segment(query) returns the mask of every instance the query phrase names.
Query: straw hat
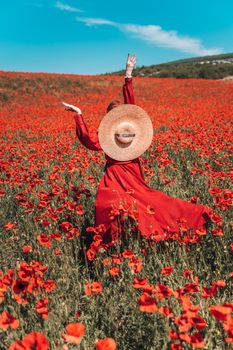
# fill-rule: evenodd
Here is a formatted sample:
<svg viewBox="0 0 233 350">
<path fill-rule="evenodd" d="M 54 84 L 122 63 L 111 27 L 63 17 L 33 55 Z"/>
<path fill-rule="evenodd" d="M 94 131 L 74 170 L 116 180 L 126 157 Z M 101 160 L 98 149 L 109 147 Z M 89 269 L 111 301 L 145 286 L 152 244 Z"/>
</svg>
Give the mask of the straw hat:
<svg viewBox="0 0 233 350">
<path fill-rule="evenodd" d="M 107 113 L 102 119 L 98 129 L 98 136 L 100 145 L 106 154 L 112 158 L 119 161 L 123 161 L 135 159 L 145 152 L 149 147 L 153 138 L 153 128 L 151 120 L 147 113 L 140 107 L 132 104 L 125 104 L 114 108 Z"/>
</svg>

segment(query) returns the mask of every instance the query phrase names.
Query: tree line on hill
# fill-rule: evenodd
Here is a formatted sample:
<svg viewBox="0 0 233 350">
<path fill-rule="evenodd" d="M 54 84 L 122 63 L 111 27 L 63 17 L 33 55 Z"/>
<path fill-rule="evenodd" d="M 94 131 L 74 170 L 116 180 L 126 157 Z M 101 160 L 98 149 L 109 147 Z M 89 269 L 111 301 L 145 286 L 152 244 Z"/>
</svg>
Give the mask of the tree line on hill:
<svg viewBox="0 0 233 350">
<path fill-rule="evenodd" d="M 134 69 L 134 76 L 153 77 L 165 78 L 169 77 L 186 79 L 187 78 L 217 79 L 222 79 L 226 77 L 233 76 L 233 54 L 222 54 L 220 55 L 209 56 L 187 59 L 181 60 L 160 64 L 148 66 L 142 66 Z M 117 72 L 111 73 L 107 74 L 121 75 L 120 76 L 125 74 L 125 69 Z"/>
</svg>

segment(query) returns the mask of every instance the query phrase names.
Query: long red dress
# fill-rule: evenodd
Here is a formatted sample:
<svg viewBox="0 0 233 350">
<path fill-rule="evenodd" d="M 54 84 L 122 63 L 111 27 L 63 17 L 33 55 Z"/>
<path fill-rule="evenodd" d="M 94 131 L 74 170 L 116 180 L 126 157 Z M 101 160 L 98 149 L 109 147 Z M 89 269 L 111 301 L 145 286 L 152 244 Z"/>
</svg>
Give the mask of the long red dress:
<svg viewBox="0 0 233 350">
<path fill-rule="evenodd" d="M 105 153 L 106 162 L 105 171 L 100 181 L 96 197 L 95 206 L 95 227 L 104 223 L 106 230 L 104 236 L 105 242 L 109 242 L 115 235 L 116 226 L 109 216 L 112 209 L 118 207 L 121 203 L 124 208 L 136 207 L 138 211 L 138 227 L 142 235 L 147 238 L 157 235 L 161 237 L 167 232 L 177 232 L 181 226 L 194 229 L 202 229 L 209 216 L 210 208 L 204 205 L 196 204 L 176 198 L 172 198 L 161 191 L 152 189 L 146 184 L 140 162 L 139 158 L 128 161 L 118 161 L 111 158 Z M 90 150 L 103 151 L 98 140 L 98 132 L 89 132 L 87 127 L 81 115 L 75 115 L 76 127 L 76 133 L 81 143 Z M 123 87 L 124 103 L 135 104 L 132 86 L 132 78 L 126 78 Z"/>
</svg>

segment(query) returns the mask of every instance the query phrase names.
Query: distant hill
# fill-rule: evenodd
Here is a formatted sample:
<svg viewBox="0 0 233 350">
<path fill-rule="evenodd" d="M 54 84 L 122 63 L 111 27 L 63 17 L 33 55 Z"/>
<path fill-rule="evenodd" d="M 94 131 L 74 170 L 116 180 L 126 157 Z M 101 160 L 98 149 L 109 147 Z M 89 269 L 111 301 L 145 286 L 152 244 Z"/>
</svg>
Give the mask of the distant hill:
<svg viewBox="0 0 233 350">
<path fill-rule="evenodd" d="M 233 53 L 219 55 L 207 56 L 179 60 L 166 63 L 148 66 L 142 66 L 135 69 L 133 74 L 134 76 L 151 77 L 158 77 L 191 78 L 214 79 L 221 79 L 225 78 L 229 79 L 233 79 Z M 121 70 L 113 73 L 108 73 L 106 74 L 120 75 L 120 76 L 125 74 L 125 70 Z"/>
</svg>

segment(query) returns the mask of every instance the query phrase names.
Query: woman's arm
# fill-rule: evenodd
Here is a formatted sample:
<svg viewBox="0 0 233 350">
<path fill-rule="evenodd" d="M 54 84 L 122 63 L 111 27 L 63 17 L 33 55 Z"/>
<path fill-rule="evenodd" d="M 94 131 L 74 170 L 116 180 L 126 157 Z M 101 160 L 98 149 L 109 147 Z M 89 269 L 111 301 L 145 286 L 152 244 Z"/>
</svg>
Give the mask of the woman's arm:
<svg viewBox="0 0 233 350">
<path fill-rule="evenodd" d="M 123 90 L 124 102 L 126 104 L 135 104 L 134 93 L 133 94 L 132 81 L 132 77 L 130 78 L 125 77 L 125 82 L 123 86 Z"/>
<path fill-rule="evenodd" d="M 88 129 L 83 119 L 82 114 L 76 114 L 74 117 L 76 125 L 76 134 L 82 144 L 88 149 L 97 151 L 102 150 L 102 149 L 99 143 L 97 132 L 89 130 Z"/>
<path fill-rule="evenodd" d="M 95 131 L 88 130 L 88 129 L 83 119 L 81 110 L 77 107 L 73 105 L 68 104 L 64 102 L 62 102 L 65 107 L 66 110 L 71 111 L 76 113 L 74 117 L 76 125 L 76 134 L 82 144 L 87 148 L 91 150 L 97 150 L 95 151 L 102 150 L 102 149 L 99 143 L 98 138 L 97 132 Z"/>
<path fill-rule="evenodd" d="M 124 102 L 126 104 L 135 104 L 135 100 L 132 85 L 132 72 L 134 67 L 136 63 L 136 58 L 135 53 L 130 59 L 130 55 L 128 54 L 126 65 L 125 82 L 123 86 L 123 90 Z"/>
</svg>

